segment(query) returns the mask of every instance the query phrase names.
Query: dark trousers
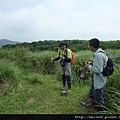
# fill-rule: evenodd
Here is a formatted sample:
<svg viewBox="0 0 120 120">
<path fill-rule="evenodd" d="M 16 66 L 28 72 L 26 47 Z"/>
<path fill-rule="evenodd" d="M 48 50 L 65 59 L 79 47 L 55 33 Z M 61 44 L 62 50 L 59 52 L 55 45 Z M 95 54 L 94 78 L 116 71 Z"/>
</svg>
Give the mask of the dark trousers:
<svg viewBox="0 0 120 120">
<path fill-rule="evenodd" d="M 63 74 L 62 77 L 63 87 L 65 87 L 66 83 L 67 80 L 68 88 L 69 89 L 71 89 L 71 79 L 70 75 L 65 76 L 65 74 Z"/>
<path fill-rule="evenodd" d="M 94 89 L 94 85 L 93 74 L 92 77 L 92 81 L 91 88 L 89 92 L 89 97 L 99 104 L 102 105 L 104 105 L 104 99 L 103 92 L 103 88 L 101 89 Z"/>
</svg>

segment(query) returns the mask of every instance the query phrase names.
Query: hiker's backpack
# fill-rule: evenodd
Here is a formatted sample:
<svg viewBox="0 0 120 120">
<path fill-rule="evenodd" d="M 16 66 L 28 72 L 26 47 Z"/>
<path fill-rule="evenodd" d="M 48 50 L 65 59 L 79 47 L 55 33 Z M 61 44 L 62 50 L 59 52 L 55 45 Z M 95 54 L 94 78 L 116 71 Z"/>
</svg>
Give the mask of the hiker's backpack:
<svg viewBox="0 0 120 120">
<path fill-rule="evenodd" d="M 114 67 L 112 59 L 111 59 L 108 57 L 107 65 L 106 66 L 103 70 L 103 72 L 102 72 L 104 76 L 108 76 L 112 75 L 114 71 Z"/>
<path fill-rule="evenodd" d="M 74 54 L 71 49 L 69 49 L 71 53 L 71 63 L 73 66 L 74 62 Z"/>
</svg>

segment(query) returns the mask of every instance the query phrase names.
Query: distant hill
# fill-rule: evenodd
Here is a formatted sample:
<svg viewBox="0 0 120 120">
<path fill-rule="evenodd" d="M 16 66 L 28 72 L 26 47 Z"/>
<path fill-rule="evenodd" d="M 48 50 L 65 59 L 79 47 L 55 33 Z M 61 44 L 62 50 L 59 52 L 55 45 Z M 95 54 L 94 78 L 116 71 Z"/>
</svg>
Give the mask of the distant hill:
<svg viewBox="0 0 120 120">
<path fill-rule="evenodd" d="M 16 44 L 20 44 L 20 42 L 8 40 L 6 39 L 0 39 L 0 48 L 5 45 L 9 44 L 12 45 Z"/>
</svg>

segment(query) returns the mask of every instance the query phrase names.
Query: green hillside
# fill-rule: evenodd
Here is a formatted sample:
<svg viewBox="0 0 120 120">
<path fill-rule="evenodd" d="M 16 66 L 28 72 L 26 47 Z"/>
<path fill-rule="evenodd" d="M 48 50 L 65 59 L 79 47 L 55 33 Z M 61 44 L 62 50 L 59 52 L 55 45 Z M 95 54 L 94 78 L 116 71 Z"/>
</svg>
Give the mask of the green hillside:
<svg viewBox="0 0 120 120">
<path fill-rule="evenodd" d="M 32 42 L 30 43 L 26 42 L 19 44 L 17 44 L 17 46 L 21 46 L 27 48 L 29 48 L 29 50 L 34 51 L 32 52 L 37 51 L 58 51 L 58 48 L 60 40 L 55 40 L 57 41 L 53 40 L 42 40 L 44 41 Z M 68 47 L 72 49 L 73 52 L 76 52 L 82 50 L 88 50 L 88 40 L 64 40 L 68 45 Z M 112 41 L 112 40 L 110 41 L 101 41 L 101 45 L 100 45 L 104 50 L 109 49 L 118 49 L 116 50 L 120 49 L 120 40 Z M 6 45 L 1 48 L 6 48 L 10 49 L 16 47 L 16 45 Z"/>
<path fill-rule="evenodd" d="M 0 49 L 0 57 L 1 55 L 0 64 L 0 90 L 1 88 L 0 95 L 0 114 L 75 114 L 113 114 L 120 114 L 120 89 L 119 91 L 120 85 L 120 79 L 119 75 L 120 71 L 120 59 L 114 59 L 115 70 L 114 74 L 109 77 L 107 84 L 105 88 L 105 100 L 106 110 L 101 112 L 96 112 L 94 108 L 88 108 L 90 109 L 85 108 L 80 105 L 81 102 L 86 100 L 89 90 L 91 82 L 91 74 L 89 74 L 88 80 L 84 81 L 78 77 L 77 72 L 81 67 L 81 66 L 86 59 L 92 60 L 92 52 L 88 50 L 75 52 L 75 63 L 72 67 L 72 88 L 71 93 L 67 94 L 67 96 L 61 96 L 61 91 L 60 89 L 62 84 L 61 81 L 61 75 L 60 71 L 59 62 L 56 62 L 54 66 L 51 62 L 51 57 L 56 57 L 57 53 L 52 51 L 33 52 L 26 48 L 22 47 L 16 47 L 10 50 Z M 106 53 L 111 57 L 120 55 L 119 50 L 106 50 Z"/>
</svg>

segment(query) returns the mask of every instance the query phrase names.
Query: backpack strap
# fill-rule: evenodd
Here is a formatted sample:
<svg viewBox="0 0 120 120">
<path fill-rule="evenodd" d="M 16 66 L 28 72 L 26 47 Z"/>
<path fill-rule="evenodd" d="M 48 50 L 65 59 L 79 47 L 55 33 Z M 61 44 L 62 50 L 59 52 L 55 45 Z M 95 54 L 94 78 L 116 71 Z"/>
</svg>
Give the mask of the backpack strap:
<svg viewBox="0 0 120 120">
<path fill-rule="evenodd" d="M 67 58 L 68 48 L 65 49 L 66 55 Z"/>
<path fill-rule="evenodd" d="M 67 57 L 67 54 L 68 48 L 65 49 L 65 55 L 66 53 L 65 57 Z M 61 48 L 59 51 L 59 55 L 60 57 Z"/>
<path fill-rule="evenodd" d="M 106 64 L 106 65 L 102 67 L 105 68 L 107 64 L 109 58 L 107 54 L 103 51 L 99 51 L 100 54 L 100 52 L 105 54 L 106 55 L 108 59 L 106 59 L 108 60 L 104 59 L 104 64 Z"/>
<path fill-rule="evenodd" d="M 59 49 L 59 56 L 60 58 L 60 53 L 61 49 Z"/>
</svg>

